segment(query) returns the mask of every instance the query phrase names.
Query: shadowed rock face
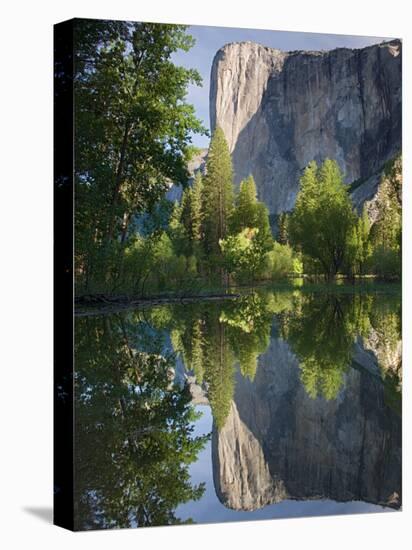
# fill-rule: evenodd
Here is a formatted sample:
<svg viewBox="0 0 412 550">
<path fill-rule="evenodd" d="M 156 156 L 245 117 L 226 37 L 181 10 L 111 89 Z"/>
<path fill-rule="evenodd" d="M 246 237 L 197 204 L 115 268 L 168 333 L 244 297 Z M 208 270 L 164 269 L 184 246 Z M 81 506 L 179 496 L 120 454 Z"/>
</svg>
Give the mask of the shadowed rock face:
<svg viewBox="0 0 412 550">
<path fill-rule="evenodd" d="M 259 198 L 266 203 L 272 214 L 292 209 L 296 197 L 301 170 L 313 159 L 321 162 L 327 157 L 337 160 L 348 182 L 360 179 L 367 180 L 380 171 L 384 163 L 401 150 L 401 45 L 400 40 L 360 49 L 339 49 L 327 52 L 284 52 L 249 42 L 228 44 L 218 51 L 212 64 L 210 95 L 210 115 L 212 132 L 217 125 L 223 129 L 232 155 L 237 183 L 252 173 L 257 183 Z M 364 191 L 361 185 L 357 191 L 357 202 L 370 199 L 377 188 L 370 180 Z"/>
<path fill-rule="evenodd" d="M 218 497 L 224 505 L 237 510 L 251 510 L 285 499 L 331 499 L 337 501 L 359 500 L 398 508 L 401 504 L 401 419 L 384 403 L 384 390 L 381 380 L 363 368 L 349 368 L 344 387 L 335 400 L 327 401 L 322 398 L 312 399 L 308 396 L 300 380 L 298 363 L 287 343 L 273 337 L 268 351 L 262 357 L 253 383 L 238 374 L 234 400 L 225 426 L 218 432 L 214 429 L 212 441 L 212 454 L 215 486 Z M 358 359 L 363 353 L 358 346 Z"/>
</svg>

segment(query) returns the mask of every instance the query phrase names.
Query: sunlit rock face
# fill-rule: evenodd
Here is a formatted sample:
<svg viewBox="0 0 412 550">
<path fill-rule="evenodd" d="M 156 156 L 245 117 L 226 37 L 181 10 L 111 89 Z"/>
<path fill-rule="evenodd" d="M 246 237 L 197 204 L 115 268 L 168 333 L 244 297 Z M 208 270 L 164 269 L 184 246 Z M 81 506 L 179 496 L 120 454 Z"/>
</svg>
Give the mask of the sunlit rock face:
<svg viewBox="0 0 412 550">
<path fill-rule="evenodd" d="M 228 44 L 218 51 L 212 64 L 210 94 L 210 115 L 212 132 L 217 125 L 223 129 L 232 155 L 237 183 L 250 174 L 254 174 L 260 199 L 266 203 L 272 214 L 292 209 L 297 194 L 299 177 L 303 168 L 313 159 L 321 162 L 327 157 L 338 161 L 347 181 L 365 180 L 365 186 L 358 187 L 356 201 L 361 202 L 371 199 L 376 191 L 377 179 L 367 180 L 381 171 L 383 164 L 401 150 L 401 45 L 400 40 L 360 49 L 338 49 L 326 52 L 285 52 L 249 42 Z"/>
<path fill-rule="evenodd" d="M 212 453 L 216 493 L 224 505 L 237 510 L 252 510 L 287 498 L 300 500 L 315 499 L 331 499 L 337 501 L 358 500 L 398 508 L 401 503 L 401 421 L 398 415 L 385 404 L 383 383 L 380 378 L 362 367 L 348 369 L 343 387 L 336 399 L 328 401 L 322 398 L 311 399 L 301 382 L 298 363 L 287 343 L 277 338 L 272 338 L 270 347 L 262 357 L 253 383 L 237 374 L 235 395 L 226 424 L 219 432 L 214 428 L 212 443 Z"/>
</svg>

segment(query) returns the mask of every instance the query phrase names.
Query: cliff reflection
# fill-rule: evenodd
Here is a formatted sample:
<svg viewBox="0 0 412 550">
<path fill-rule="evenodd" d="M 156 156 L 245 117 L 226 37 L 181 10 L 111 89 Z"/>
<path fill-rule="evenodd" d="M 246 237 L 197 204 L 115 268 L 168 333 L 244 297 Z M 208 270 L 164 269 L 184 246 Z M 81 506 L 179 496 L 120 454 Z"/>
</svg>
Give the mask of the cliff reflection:
<svg viewBox="0 0 412 550">
<path fill-rule="evenodd" d="M 169 524 L 185 522 L 175 514 L 179 504 L 201 500 L 205 488 L 201 480 L 193 484 L 188 467 L 196 462 L 209 436 L 194 436 L 198 415 L 194 409 L 197 402 L 209 404 L 213 415 L 212 458 L 215 492 L 224 505 L 236 510 L 252 510 L 286 499 L 332 499 L 338 501 L 358 500 L 398 508 L 401 504 L 401 334 L 399 297 L 379 294 L 305 294 L 298 290 L 291 292 L 254 292 L 232 301 L 163 306 L 119 315 L 76 319 L 75 423 L 76 427 L 75 486 L 76 517 L 82 529 Z"/>
</svg>

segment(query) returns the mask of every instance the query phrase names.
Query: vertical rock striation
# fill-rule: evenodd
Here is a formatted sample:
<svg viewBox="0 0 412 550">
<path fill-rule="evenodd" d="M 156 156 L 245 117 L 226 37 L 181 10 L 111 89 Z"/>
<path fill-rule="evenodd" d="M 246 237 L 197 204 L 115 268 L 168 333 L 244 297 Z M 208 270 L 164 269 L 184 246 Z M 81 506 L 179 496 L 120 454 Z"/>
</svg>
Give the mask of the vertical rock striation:
<svg viewBox="0 0 412 550">
<path fill-rule="evenodd" d="M 299 176 L 303 168 L 313 159 L 319 162 L 328 157 L 338 161 L 348 183 L 360 179 L 365 181 L 380 171 L 385 162 L 396 155 L 401 149 L 401 42 L 397 40 L 360 49 L 340 49 L 324 52 L 285 52 L 249 42 L 228 44 L 218 51 L 212 64 L 210 92 L 210 118 L 212 131 L 218 125 L 224 130 L 232 154 L 237 182 L 252 173 L 257 183 L 259 198 L 267 204 L 272 214 L 292 209 L 297 192 Z M 365 190 L 368 199 L 373 191 L 370 184 Z M 362 190 L 358 188 L 358 195 L 362 199 Z"/>
<path fill-rule="evenodd" d="M 358 500 L 398 508 L 401 504 L 401 419 L 386 403 L 382 381 L 373 370 L 379 372 L 379 368 L 349 368 L 344 386 L 337 399 L 327 401 L 322 398 L 313 399 L 308 396 L 301 381 L 298 361 L 285 341 L 273 337 L 268 351 L 261 357 L 255 380 L 251 382 L 238 374 L 234 399 L 226 424 L 220 431 L 214 430 L 212 441 L 212 455 L 216 493 L 223 504 L 236 510 L 252 510 L 287 498 L 296 500 L 325 499 L 344 501 Z M 368 352 L 357 349 L 358 359 Z"/>
</svg>

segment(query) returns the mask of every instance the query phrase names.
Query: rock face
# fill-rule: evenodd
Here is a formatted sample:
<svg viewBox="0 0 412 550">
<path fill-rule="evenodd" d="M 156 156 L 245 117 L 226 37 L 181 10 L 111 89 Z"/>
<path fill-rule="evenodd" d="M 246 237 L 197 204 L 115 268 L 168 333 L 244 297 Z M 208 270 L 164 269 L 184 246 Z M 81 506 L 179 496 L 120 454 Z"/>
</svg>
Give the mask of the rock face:
<svg viewBox="0 0 412 550">
<path fill-rule="evenodd" d="M 210 92 L 210 115 L 212 132 L 217 125 L 223 129 L 232 154 L 237 184 L 251 173 L 255 177 L 259 198 L 265 202 L 272 214 L 292 209 L 297 194 L 299 177 L 303 168 L 313 159 L 321 162 L 327 157 L 337 160 L 348 183 L 359 179 L 366 180 L 380 171 L 384 163 L 401 151 L 401 41 L 394 41 L 360 49 L 340 49 L 324 52 L 285 52 L 249 42 L 228 44 L 218 51 L 212 64 Z M 366 188 L 364 200 L 371 197 L 371 189 Z M 358 197 L 362 201 L 361 185 L 358 189 Z"/>
<path fill-rule="evenodd" d="M 206 167 L 206 160 L 208 152 L 208 149 L 200 149 L 199 153 L 196 154 L 189 162 L 187 167 L 189 174 L 189 178 L 188 182 L 190 186 L 191 185 L 197 172 L 199 172 L 204 175 Z M 183 189 L 182 185 L 178 183 L 173 183 L 170 188 L 166 194 L 166 198 L 172 202 L 179 201 L 181 200 Z"/>
<path fill-rule="evenodd" d="M 262 357 L 253 383 L 238 374 L 234 399 L 226 424 L 219 432 L 215 428 L 212 438 L 212 455 L 216 493 L 223 504 L 237 510 L 252 510 L 286 498 L 299 500 L 318 499 L 331 499 L 337 501 L 358 500 L 398 508 L 401 504 L 401 419 L 385 402 L 383 385 L 380 378 L 364 368 L 350 368 L 346 376 L 345 384 L 336 400 L 327 401 L 322 398 L 313 399 L 308 396 L 301 381 L 298 363 L 286 342 L 273 337 L 268 351 Z"/>
</svg>

